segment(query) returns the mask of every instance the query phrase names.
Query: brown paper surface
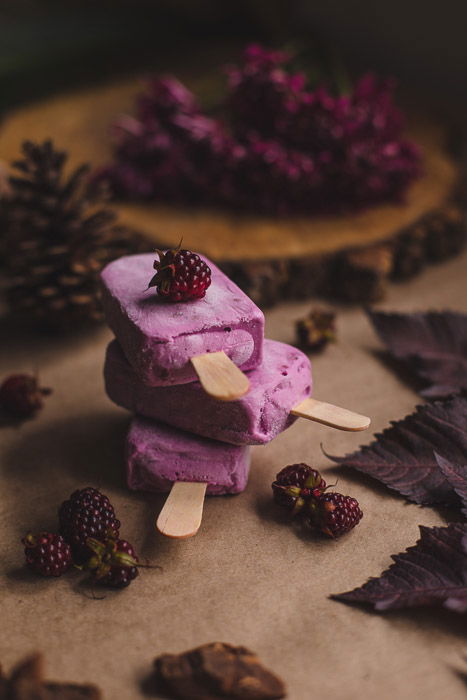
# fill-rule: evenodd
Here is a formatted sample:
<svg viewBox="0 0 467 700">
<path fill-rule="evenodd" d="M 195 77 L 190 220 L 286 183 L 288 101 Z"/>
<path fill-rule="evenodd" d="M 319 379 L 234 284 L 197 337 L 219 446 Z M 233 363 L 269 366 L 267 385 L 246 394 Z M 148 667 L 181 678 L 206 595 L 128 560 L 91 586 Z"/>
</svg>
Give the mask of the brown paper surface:
<svg viewBox="0 0 467 700">
<path fill-rule="evenodd" d="M 254 448 L 250 482 L 244 494 L 207 499 L 201 530 L 195 538 L 181 542 L 162 538 L 153 527 L 164 497 L 127 492 L 124 482 L 123 443 L 129 415 L 111 404 L 104 394 L 102 376 L 104 349 L 111 336 L 106 328 L 72 339 L 39 338 L 1 323 L 1 377 L 9 371 L 38 370 L 43 384 L 55 390 L 41 415 L 19 428 L 0 428 L 0 529 L 1 547 L 0 600 L 0 660 L 6 669 L 27 652 L 39 649 L 46 654 L 48 678 L 96 682 L 107 700 L 124 700 L 142 697 L 139 684 L 150 671 L 153 658 L 164 652 L 179 652 L 214 639 L 248 646 L 286 681 L 290 700 L 307 700 L 317 696 L 331 700 L 374 698 L 382 700 L 455 700 L 465 697 L 465 686 L 454 670 L 464 668 L 466 619 L 446 610 L 423 609 L 382 615 L 327 599 L 329 593 L 347 591 L 387 568 L 391 556 L 416 542 L 419 525 L 444 525 L 444 513 L 410 504 L 371 480 L 341 471 L 337 490 L 357 497 L 365 514 L 359 527 L 336 542 L 304 536 L 279 521 L 271 500 L 270 484 L 277 471 L 288 463 L 306 461 L 318 467 L 332 484 L 339 472 L 320 451 L 320 442 L 330 454 L 342 455 L 371 440 L 373 434 L 410 412 L 422 400 L 381 361 L 375 352 L 381 347 L 362 310 L 342 307 L 338 316 L 339 342 L 313 361 L 315 396 L 372 416 L 371 430 L 360 434 L 343 433 L 301 420 L 269 445 Z M 127 590 L 106 593 L 103 600 L 92 599 L 92 590 L 81 585 L 78 572 L 54 581 L 31 577 L 24 569 L 20 538 L 27 529 L 56 528 L 56 508 L 76 487 L 96 486 L 109 495 L 122 522 L 122 535 L 133 542 L 142 559 L 163 569 L 145 569 Z M 409 311 L 419 309 L 467 309 L 467 255 L 429 270 L 412 282 L 393 287 L 381 308 Z M 311 302 L 283 305 L 267 313 L 267 335 L 286 342 L 293 339 L 293 320 L 305 314 Z"/>
</svg>

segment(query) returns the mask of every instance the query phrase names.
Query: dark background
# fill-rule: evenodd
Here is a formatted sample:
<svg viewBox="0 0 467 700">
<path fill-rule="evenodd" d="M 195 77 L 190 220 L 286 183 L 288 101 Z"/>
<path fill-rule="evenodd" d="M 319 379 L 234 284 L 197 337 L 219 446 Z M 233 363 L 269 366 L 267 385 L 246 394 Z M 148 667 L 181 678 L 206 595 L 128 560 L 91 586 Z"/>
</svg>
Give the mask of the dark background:
<svg viewBox="0 0 467 700">
<path fill-rule="evenodd" d="M 142 0 L 3 0 L 0 4 L 0 109 L 82 82 L 102 79 L 111 74 L 151 68 L 162 54 L 189 63 L 195 55 L 199 56 L 211 44 L 231 44 L 237 47 L 253 39 L 273 45 L 280 45 L 293 39 L 333 57 L 338 56 L 352 73 L 371 69 L 398 77 L 403 91 L 413 100 L 457 121 L 462 121 L 467 113 L 467 3 L 463 0 L 448 0 L 428 3 L 417 0 L 394 0 L 387 2 L 360 0 L 313 2 L 309 0 Z"/>
</svg>

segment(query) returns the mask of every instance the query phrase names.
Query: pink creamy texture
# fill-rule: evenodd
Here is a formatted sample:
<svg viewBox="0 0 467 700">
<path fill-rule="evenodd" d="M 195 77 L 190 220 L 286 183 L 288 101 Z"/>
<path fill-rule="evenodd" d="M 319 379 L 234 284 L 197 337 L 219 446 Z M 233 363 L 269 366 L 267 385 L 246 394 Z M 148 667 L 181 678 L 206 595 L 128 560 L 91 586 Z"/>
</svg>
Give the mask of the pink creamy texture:
<svg viewBox="0 0 467 700">
<path fill-rule="evenodd" d="M 174 481 L 199 481 L 208 483 L 207 493 L 213 495 L 237 493 L 245 489 L 248 477 L 250 462 L 250 447 L 227 445 L 216 441 L 203 438 L 169 427 L 146 418 L 136 417 L 131 424 L 126 443 L 126 456 L 127 482 L 130 489 L 148 491 L 169 491 Z"/>
<path fill-rule="evenodd" d="M 252 301 L 210 261 L 204 258 L 212 271 L 212 282 L 203 299 L 177 303 L 166 302 L 159 297 L 153 288 L 146 288 L 154 272 L 153 265 L 156 255 L 150 253 L 123 257 L 107 265 L 101 273 L 104 309 L 107 322 L 116 336 L 127 358 L 141 381 L 152 386 L 164 386 L 195 381 L 197 377 L 190 362 L 191 357 L 208 352 L 224 350 L 234 363 L 245 370 L 254 368 L 261 362 L 264 331 L 264 316 Z"/>
<path fill-rule="evenodd" d="M 250 381 L 250 391 L 241 399 L 231 402 L 217 401 L 206 394 L 198 382 L 168 387 L 151 387 L 139 381 L 116 341 L 111 342 L 107 350 L 104 372 L 107 393 L 112 401 L 134 413 L 152 418 L 186 431 L 232 444 L 262 444 L 271 440 L 293 423 L 295 418 L 289 414 L 293 407 L 310 395 L 312 382 L 310 361 L 301 351 L 289 345 L 266 339 L 264 343 L 264 360 L 260 366 L 248 373 Z"/>
</svg>

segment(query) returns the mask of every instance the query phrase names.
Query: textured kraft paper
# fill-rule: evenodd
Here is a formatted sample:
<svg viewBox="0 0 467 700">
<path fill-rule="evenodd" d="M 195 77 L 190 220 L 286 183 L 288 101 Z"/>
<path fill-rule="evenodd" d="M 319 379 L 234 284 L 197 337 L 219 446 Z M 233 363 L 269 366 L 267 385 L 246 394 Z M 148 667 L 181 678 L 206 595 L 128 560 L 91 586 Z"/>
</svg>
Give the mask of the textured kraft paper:
<svg viewBox="0 0 467 700">
<path fill-rule="evenodd" d="M 41 338 L 1 323 L 1 372 L 38 370 L 43 385 L 54 388 L 43 413 L 20 428 L 0 428 L 1 489 L 0 660 L 6 670 L 28 651 L 44 651 L 49 679 L 97 682 L 107 700 L 142 698 L 140 684 L 150 671 L 154 657 L 165 652 L 178 652 L 214 640 L 248 646 L 286 681 L 290 700 L 307 700 L 317 696 L 333 700 L 376 698 L 383 700 L 457 700 L 465 697 L 465 686 L 458 671 L 466 671 L 466 618 L 443 609 L 420 609 L 380 614 L 330 600 L 327 594 L 349 590 L 388 568 L 391 556 L 416 543 L 419 525 L 444 525 L 448 513 L 411 504 L 369 479 L 337 469 L 321 452 L 320 442 L 329 454 L 341 455 L 371 441 L 373 433 L 411 412 L 422 400 L 379 357 L 380 344 L 361 309 L 344 307 L 338 309 L 338 342 L 313 361 L 316 396 L 371 416 L 373 424 L 365 434 L 344 433 L 301 420 L 267 446 L 254 448 L 251 475 L 247 491 L 237 496 L 208 498 L 199 535 L 187 541 L 172 541 L 157 534 L 154 525 L 164 497 L 127 492 L 123 474 L 123 441 L 130 417 L 105 397 L 102 379 L 104 349 L 111 336 L 106 329 L 67 339 Z M 26 529 L 56 528 L 56 508 L 74 489 L 90 484 L 108 493 L 122 522 L 121 534 L 134 544 L 142 560 L 162 568 L 144 569 L 128 589 L 93 599 L 93 590 L 82 584 L 79 572 L 54 580 L 35 578 L 24 570 L 20 538 Z M 359 526 L 337 542 L 306 536 L 281 522 L 271 501 L 270 483 L 278 470 L 288 463 L 306 461 L 320 468 L 329 483 L 338 479 L 338 490 L 358 498 L 365 515 Z M 415 281 L 393 287 L 379 308 L 404 311 L 447 308 L 467 311 L 467 260 L 467 255 L 426 271 Z M 267 335 L 284 342 L 293 339 L 293 320 L 307 313 L 311 302 L 279 306 L 267 314 Z"/>
</svg>

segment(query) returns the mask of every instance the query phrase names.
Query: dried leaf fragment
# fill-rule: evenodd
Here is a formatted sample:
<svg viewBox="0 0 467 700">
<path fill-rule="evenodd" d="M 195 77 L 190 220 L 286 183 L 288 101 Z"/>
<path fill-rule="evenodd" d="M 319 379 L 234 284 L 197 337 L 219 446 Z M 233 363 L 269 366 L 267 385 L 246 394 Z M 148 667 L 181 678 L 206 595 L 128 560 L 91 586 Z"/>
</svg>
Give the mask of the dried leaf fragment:
<svg viewBox="0 0 467 700">
<path fill-rule="evenodd" d="M 47 700 L 98 700 L 102 697 L 100 691 L 94 686 L 69 683 L 64 683 L 46 682 L 43 687 L 45 693 L 44 698 Z"/>
<path fill-rule="evenodd" d="M 336 314 L 330 311 L 323 309 L 312 309 L 307 316 L 296 321 L 295 325 L 297 341 L 297 345 L 305 351 L 312 352 L 319 352 L 323 350 L 329 342 L 336 342 L 336 329 L 335 320 Z"/>
<path fill-rule="evenodd" d="M 4 678 L 4 696 L 5 700 L 12 698 L 15 700 L 46 700 L 45 692 L 42 686 L 43 670 L 43 657 L 39 654 L 34 654 L 24 659 L 17 664 L 12 671 L 9 678 Z"/>
<path fill-rule="evenodd" d="M 420 393 L 427 398 L 440 398 L 459 393 L 467 388 L 467 315 L 448 311 L 405 314 L 377 312 L 369 310 L 368 315 L 377 333 L 391 354 L 396 358 L 405 362 L 410 370 L 427 385 Z"/>
<path fill-rule="evenodd" d="M 43 678 L 43 658 L 41 654 L 33 654 L 17 664 L 8 678 L 0 672 L 0 700 L 101 700 L 101 692 L 95 685 L 45 682 Z"/>
<path fill-rule="evenodd" d="M 285 697 L 285 688 L 281 679 L 264 667 L 255 654 L 244 647 L 236 647 L 229 644 L 217 642 L 204 645 L 179 655 L 165 654 L 155 659 L 155 680 L 162 684 L 171 697 L 194 700 L 214 700 L 227 698 L 231 700 L 272 700 Z"/>
<path fill-rule="evenodd" d="M 446 527 L 420 527 L 421 536 L 415 546 L 409 548 L 403 553 L 392 556 L 394 563 L 378 578 L 372 578 L 362 586 L 346 593 L 332 595 L 331 598 L 342 601 L 369 604 L 377 611 L 416 606 L 441 605 L 458 613 L 467 612 L 467 527 L 463 524 L 451 524 Z"/>
<path fill-rule="evenodd" d="M 351 454 L 343 457 L 327 456 L 338 464 L 356 469 L 375 478 L 415 502 L 421 504 L 434 504 L 459 505 L 459 497 L 436 461 L 435 452 L 454 464 L 465 464 L 467 460 L 467 397 L 459 396 L 417 407 L 414 413 L 397 422 L 393 421 L 391 427 L 376 435 L 376 440 L 370 444 Z"/>
</svg>

